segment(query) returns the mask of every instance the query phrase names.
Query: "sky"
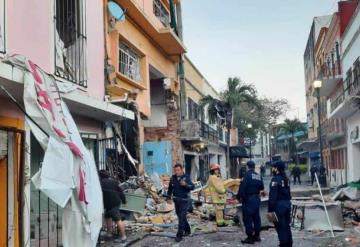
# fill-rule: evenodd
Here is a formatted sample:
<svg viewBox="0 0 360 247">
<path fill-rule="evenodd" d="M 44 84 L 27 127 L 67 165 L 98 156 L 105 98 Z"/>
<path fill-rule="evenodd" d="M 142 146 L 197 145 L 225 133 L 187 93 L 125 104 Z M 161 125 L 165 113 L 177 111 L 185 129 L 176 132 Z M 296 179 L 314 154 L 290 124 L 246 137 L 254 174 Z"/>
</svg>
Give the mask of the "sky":
<svg viewBox="0 0 360 247">
<path fill-rule="evenodd" d="M 275 98 L 287 98 L 292 108 L 286 116 L 290 118 L 297 117 L 306 122 L 305 87 L 303 61 L 303 56 L 313 17 L 331 14 L 337 10 L 337 0 L 205 0 L 182 0 L 183 24 L 183 33 L 185 45 L 187 49 L 187 55 L 210 83 L 218 90 L 225 89 L 228 76 L 238 76 L 244 81 L 255 85 L 260 96 Z"/>
</svg>

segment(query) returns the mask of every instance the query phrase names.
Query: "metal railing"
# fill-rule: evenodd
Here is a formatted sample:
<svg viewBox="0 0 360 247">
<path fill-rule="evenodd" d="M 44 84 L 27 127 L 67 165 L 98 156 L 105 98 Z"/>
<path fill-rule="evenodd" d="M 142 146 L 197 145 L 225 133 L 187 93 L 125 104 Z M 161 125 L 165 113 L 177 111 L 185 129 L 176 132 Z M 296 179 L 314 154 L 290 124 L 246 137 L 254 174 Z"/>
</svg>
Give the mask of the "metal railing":
<svg viewBox="0 0 360 247">
<path fill-rule="evenodd" d="M 54 18 L 55 22 L 55 64 L 55 75 L 83 87 L 87 87 L 86 40 L 86 28 L 85 24 L 86 20 L 85 15 L 85 0 L 55 0 L 55 14 Z"/>
<path fill-rule="evenodd" d="M 320 79 L 327 78 L 336 78 L 334 77 L 339 76 L 343 75 L 341 74 L 342 72 L 340 63 L 336 62 L 333 64 L 324 64 L 322 65 L 320 70 L 318 74 L 318 78 Z"/>
<path fill-rule="evenodd" d="M 153 0 L 153 12 L 156 17 L 158 17 L 158 18 L 165 27 L 168 27 L 170 24 L 170 16 L 168 12 L 161 2 L 161 0 Z"/>
<path fill-rule="evenodd" d="M 203 122 L 199 121 L 200 123 L 200 137 L 206 138 L 208 140 L 214 143 L 218 143 L 219 141 L 219 132 L 211 127 L 207 124 Z"/>
</svg>

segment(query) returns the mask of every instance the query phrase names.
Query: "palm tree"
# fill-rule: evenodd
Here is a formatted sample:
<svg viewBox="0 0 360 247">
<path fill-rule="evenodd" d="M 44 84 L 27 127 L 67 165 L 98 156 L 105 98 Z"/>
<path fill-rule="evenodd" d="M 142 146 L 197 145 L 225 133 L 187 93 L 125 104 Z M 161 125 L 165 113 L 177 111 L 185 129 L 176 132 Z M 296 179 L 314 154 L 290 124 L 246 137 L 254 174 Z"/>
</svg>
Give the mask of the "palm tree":
<svg viewBox="0 0 360 247">
<path fill-rule="evenodd" d="M 291 137 L 291 141 L 289 144 L 289 154 L 292 158 L 293 156 L 295 151 L 296 159 L 296 163 L 298 166 L 298 161 L 297 148 L 295 138 L 295 133 L 301 131 L 306 131 L 306 129 L 304 125 L 300 120 L 295 118 L 296 119 L 290 120 L 292 119 L 285 119 L 283 124 L 280 125 L 280 130 L 282 130 L 286 135 L 290 135 Z"/>
<path fill-rule="evenodd" d="M 233 121 L 234 111 L 244 103 L 258 105 L 258 102 L 255 87 L 252 85 L 247 84 L 242 81 L 237 77 L 229 77 L 227 83 L 227 89 L 221 92 L 219 99 L 213 97 L 209 95 L 203 97 L 200 102 L 200 106 L 204 109 L 205 106 L 207 106 L 207 110 L 208 116 L 210 123 L 217 123 L 227 129 L 227 142 L 226 163 L 228 170 L 230 167 L 230 159 L 229 155 L 230 143 L 230 131 L 233 125 Z"/>
</svg>

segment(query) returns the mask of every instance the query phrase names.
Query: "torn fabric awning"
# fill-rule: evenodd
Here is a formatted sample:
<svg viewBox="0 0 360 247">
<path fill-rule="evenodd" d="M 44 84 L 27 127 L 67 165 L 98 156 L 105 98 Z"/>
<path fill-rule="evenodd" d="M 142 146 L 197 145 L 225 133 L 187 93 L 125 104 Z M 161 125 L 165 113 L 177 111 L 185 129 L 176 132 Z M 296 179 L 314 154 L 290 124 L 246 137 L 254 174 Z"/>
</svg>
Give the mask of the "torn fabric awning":
<svg viewBox="0 0 360 247">
<path fill-rule="evenodd" d="M 14 66 L 21 68 L 24 72 L 24 103 L 26 112 L 46 134 L 46 135 L 33 123 L 27 119 L 27 121 L 35 137 L 46 151 L 41 169 L 35 175 L 32 179 L 34 185 L 60 206 L 65 208 L 63 216 L 63 233 L 62 237 L 64 246 L 84 246 L 83 243 L 87 246 L 96 246 L 97 241 L 102 222 L 102 214 L 103 210 L 102 199 L 102 193 L 99 180 L 96 169 L 95 162 L 83 143 L 76 125 L 66 105 L 63 101 L 61 97 L 55 80 L 52 76 L 47 74 L 34 63 L 23 56 L 19 55 L 15 55 L 7 58 L 6 62 Z M 74 234 L 65 234 L 70 232 Z"/>
</svg>

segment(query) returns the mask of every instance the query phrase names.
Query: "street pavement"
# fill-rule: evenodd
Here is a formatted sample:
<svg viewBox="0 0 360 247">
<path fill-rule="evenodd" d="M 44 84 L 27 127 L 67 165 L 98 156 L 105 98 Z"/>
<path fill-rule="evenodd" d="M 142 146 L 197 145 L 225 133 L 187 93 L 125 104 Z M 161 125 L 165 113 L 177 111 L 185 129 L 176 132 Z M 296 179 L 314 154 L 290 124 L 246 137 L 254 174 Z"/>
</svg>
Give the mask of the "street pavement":
<svg viewBox="0 0 360 247">
<path fill-rule="evenodd" d="M 188 247 L 217 246 L 244 246 L 241 242 L 246 236 L 239 226 L 232 226 L 230 227 L 222 228 L 218 228 L 218 232 L 212 233 L 205 233 L 197 232 L 192 236 L 184 238 L 180 243 L 176 243 L 174 239 L 168 237 L 150 236 L 143 233 L 137 233 L 128 236 L 131 243 L 127 246 L 149 247 L 158 246 L 184 246 Z M 303 230 L 301 231 L 294 229 L 293 230 L 294 247 L 314 247 L 316 246 L 323 247 L 327 246 L 332 247 L 360 246 L 360 244 L 352 245 L 345 241 L 345 238 L 349 236 L 355 236 L 360 238 L 360 234 L 352 229 L 348 229 L 344 232 L 340 233 L 336 233 L 336 239 L 330 239 L 329 233 L 316 234 L 310 233 Z M 270 228 L 261 232 L 262 242 L 252 245 L 259 247 L 267 247 L 278 246 L 278 242 L 277 235 L 274 229 Z M 317 194 L 318 193 L 316 185 L 310 186 L 310 177 L 306 174 L 301 177 L 302 181 L 301 185 L 293 185 L 292 177 L 290 178 L 292 183 L 291 188 L 293 194 L 304 191 L 308 191 L 310 190 Z M 265 190 L 269 192 L 269 186 L 271 178 L 267 169 L 267 175 L 263 178 Z M 110 246 L 117 247 L 123 245 L 116 245 L 111 243 L 107 243 L 100 246 Z M 139 239 L 136 241 L 132 240 Z"/>
</svg>

